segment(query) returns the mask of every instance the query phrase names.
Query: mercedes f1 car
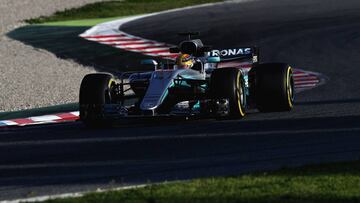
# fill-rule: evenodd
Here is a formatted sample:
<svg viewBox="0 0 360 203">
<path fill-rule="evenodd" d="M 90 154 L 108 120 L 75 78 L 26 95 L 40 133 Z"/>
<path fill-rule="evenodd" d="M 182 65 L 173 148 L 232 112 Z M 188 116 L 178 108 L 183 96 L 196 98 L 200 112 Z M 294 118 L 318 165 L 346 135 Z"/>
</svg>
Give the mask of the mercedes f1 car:
<svg viewBox="0 0 360 203">
<path fill-rule="evenodd" d="M 160 63 L 152 59 L 143 60 L 142 64 L 153 67 L 153 71 L 143 72 L 124 72 L 116 76 L 109 73 L 100 73 L 88 74 L 83 78 L 80 89 L 80 120 L 86 124 L 92 126 L 104 124 L 110 119 L 133 117 L 180 116 L 192 116 L 236 119 L 244 117 L 249 110 L 256 109 L 261 112 L 268 112 L 289 111 L 293 108 L 294 96 L 294 83 L 291 67 L 284 63 L 259 63 L 259 49 L 255 47 L 238 48 L 214 50 L 209 46 L 205 46 L 200 39 L 191 39 L 192 33 L 185 33 L 190 38 L 181 42 L 178 46 L 170 48 L 170 53 L 186 54 L 193 61 L 193 66 L 186 68 L 181 67 L 175 62 L 164 62 Z"/>
</svg>

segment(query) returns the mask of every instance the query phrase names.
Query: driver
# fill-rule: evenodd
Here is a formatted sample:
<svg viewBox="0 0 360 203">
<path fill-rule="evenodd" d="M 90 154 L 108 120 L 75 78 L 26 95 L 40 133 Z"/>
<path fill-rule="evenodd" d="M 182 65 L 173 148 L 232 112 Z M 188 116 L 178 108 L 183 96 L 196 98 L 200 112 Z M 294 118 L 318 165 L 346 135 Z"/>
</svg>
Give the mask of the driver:
<svg viewBox="0 0 360 203">
<path fill-rule="evenodd" d="M 194 65 L 195 61 L 194 59 L 191 55 L 187 54 L 180 54 L 176 59 L 175 64 L 177 69 L 178 68 L 191 69 Z"/>
</svg>

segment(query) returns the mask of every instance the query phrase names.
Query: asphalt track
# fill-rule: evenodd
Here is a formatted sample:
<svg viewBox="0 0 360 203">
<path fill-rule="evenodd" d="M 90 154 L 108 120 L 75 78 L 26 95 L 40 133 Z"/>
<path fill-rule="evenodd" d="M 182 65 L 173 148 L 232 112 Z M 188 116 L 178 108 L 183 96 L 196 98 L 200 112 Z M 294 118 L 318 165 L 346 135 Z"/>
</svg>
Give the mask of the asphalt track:
<svg viewBox="0 0 360 203">
<path fill-rule="evenodd" d="M 180 30 L 200 30 L 205 43 L 220 47 L 255 44 L 261 47 L 262 61 L 285 61 L 298 68 L 304 68 L 325 74 L 329 79 L 328 84 L 297 94 L 297 104 L 293 112 L 287 113 L 250 114 L 244 120 L 222 121 L 207 120 L 193 121 L 168 121 L 146 122 L 140 121 L 129 124 L 117 124 L 114 128 L 104 129 L 87 129 L 80 123 L 67 123 L 54 125 L 4 129 L 0 130 L 0 200 L 57 193 L 91 190 L 101 187 L 110 187 L 155 182 L 188 179 L 198 177 L 225 175 L 235 175 L 247 172 L 295 166 L 306 164 L 360 159 L 360 66 L 360 2 L 355 0 L 340 1 L 330 0 L 302 0 L 296 1 L 275 0 L 271 1 L 253 1 L 240 4 L 236 3 L 167 14 L 129 23 L 124 26 L 124 31 L 146 38 L 175 44 L 178 39 L 174 34 Z"/>
</svg>

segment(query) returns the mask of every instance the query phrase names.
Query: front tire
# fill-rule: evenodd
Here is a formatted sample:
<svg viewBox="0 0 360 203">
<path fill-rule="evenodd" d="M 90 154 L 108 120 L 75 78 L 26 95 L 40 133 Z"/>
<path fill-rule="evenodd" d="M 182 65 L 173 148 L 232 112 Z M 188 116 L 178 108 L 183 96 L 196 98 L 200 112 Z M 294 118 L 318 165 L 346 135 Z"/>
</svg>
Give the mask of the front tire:
<svg viewBox="0 0 360 203">
<path fill-rule="evenodd" d="M 292 69 L 289 65 L 282 63 L 269 63 L 267 64 L 261 64 L 255 67 L 251 71 L 255 72 L 255 84 L 256 106 L 260 112 L 274 112 L 289 111 L 293 108 L 294 98 L 294 84 L 293 73 Z"/>
<path fill-rule="evenodd" d="M 220 69 L 216 69 L 212 72 L 210 82 L 210 89 L 211 95 L 213 102 L 213 108 L 215 113 L 218 117 L 237 118 L 241 118 L 245 116 L 245 105 L 246 101 L 244 80 L 242 74 L 240 70 L 236 68 L 222 68 Z"/>
<path fill-rule="evenodd" d="M 80 96 L 79 100 L 80 110 L 80 120 L 84 122 L 87 126 L 96 127 L 103 126 L 105 123 L 105 119 L 103 109 L 105 104 L 110 104 L 112 99 L 111 90 L 112 87 L 115 83 L 114 78 L 111 74 L 105 73 L 95 73 L 93 74 L 89 74 L 84 77 L 81 83 L 80 90 Z"/>
</svg>

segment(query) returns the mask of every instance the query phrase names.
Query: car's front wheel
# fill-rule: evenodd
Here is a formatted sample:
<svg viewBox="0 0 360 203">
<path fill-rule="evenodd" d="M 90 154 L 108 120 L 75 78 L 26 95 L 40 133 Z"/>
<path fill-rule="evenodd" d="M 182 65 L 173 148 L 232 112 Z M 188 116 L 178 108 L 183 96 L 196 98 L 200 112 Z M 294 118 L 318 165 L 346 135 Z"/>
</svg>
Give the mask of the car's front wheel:
<svg viewBox="0 0 360 203">
<path fill-rule="evenodd" d="M 115 83 L 114 77 L 110 74 L 106 73 L 95 73 L 93 74 L 89 74 L 84 77 L 81 83 L 80 90 L 79 106 L 80 110 L 80 120 L 84 122 L 88 126 L 96 127 L 101 126 L 105 124 L 104 115 L 104 104 L 110 104 L 112 100 L 112 93 L 111 89 Z"/>
<path fill-rule="evenodd" d="M 215 113 L 217 117 L 234 118 L 241 118 L 245 116 L 245 110 L 246 100 L 244 79 L 240 70 L 236 68 L 222 68 L 220 69 L 216 69 L 212 72 L 210 82 L 210 92 L 212 99 L 214 113 Z"/>
</svg>

